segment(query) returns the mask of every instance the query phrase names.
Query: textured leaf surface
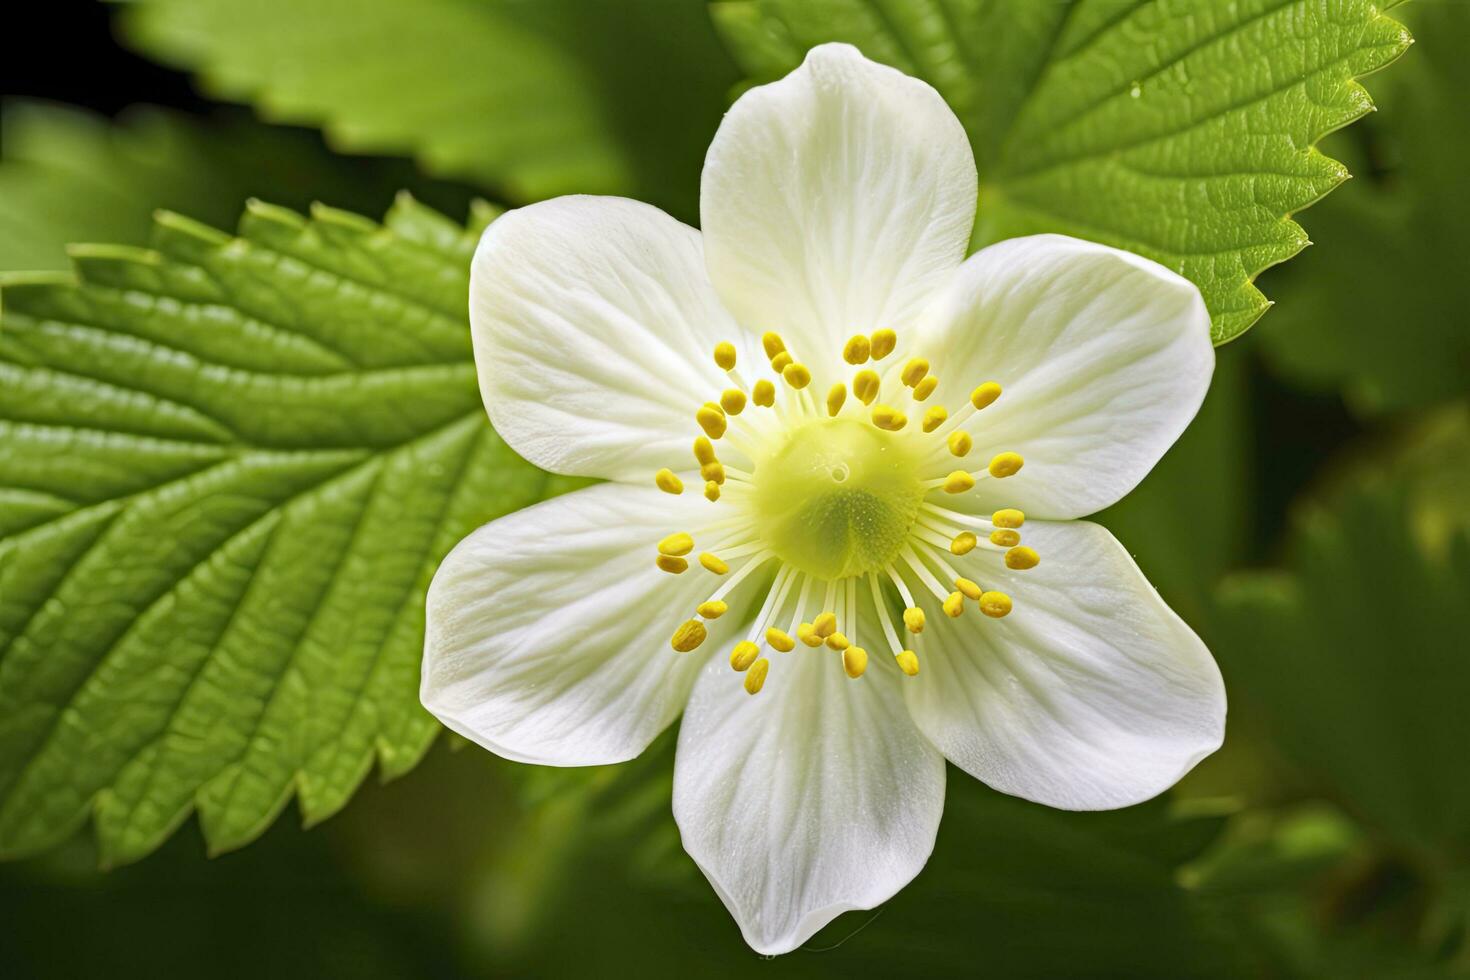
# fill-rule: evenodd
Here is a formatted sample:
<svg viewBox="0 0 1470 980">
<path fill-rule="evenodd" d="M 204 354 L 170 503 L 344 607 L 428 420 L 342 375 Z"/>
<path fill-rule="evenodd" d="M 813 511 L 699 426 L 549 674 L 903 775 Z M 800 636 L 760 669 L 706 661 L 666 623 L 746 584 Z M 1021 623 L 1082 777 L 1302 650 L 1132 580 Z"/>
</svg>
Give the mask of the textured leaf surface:
<svg viewBox="0 0 1470 980">
<path fill-rule="evenodd" d="M 566 193 L 628 193 L 691 217 L 704 150 L 723 110 L 726 92 L 738 75 L 707 20 L 702 0 L 639 0 L 629 3 L 535 0 L 145 0 L 127 5 L 123 33 L 146 54 L 199 73 L 211 93 L 253 103 L 270 119 L 324 125 L 333 145 L 353 151 L 411 153 L 434 173 L 477 180 L 516 200 Z"/>
<path fill-rule="evenodd" d="M 1348 175 L 1342 166 L 1313 149 L 1315 140 L 1370 111 L 1369 95 L 1354 79 L 1389 64 L 1411 43 L 1406 31 L 1368 0 L 1244 0 L 1224 4 L 1185 0 L 1080 0 L 1074 3 L 994 3 L 978 0 L 711 0 L 716 22 L 753 80 L 769 80 L 792 68 L 815 43 L 836 40 L 857 44 L 867 55 L 930 80 L 959 114 L 975 147 L 982 187 L 975 245 L 1041 231 L 1063 232 L 1137 251 L 1176 269 L 1199 285 L 1213 315 L 1213 338 L 1221 344 L 1247 329 L 1270 305 L 1252 281 L 1260 271 L 1295 254 L 1307 244 L 1306 233 L 1288 216 L 1321 198 Z"/>
<path fill-rule="evenodd" d="M 438 730 L 416 701 L 424 591 L 438 559 L 470 528 L 542 496 L 548 478 L 510 453 L 485 422 L 475 381 L 465 311 L 473 233 L 404 198 L 383 225 L 322 208 L 310 220 L 272 206 L 252 205 L 234 238 L 166 213 L 159 217 L 152 250 L 98 245 L 73 249 L 77 273 L 12 278 L 4 283 L 0 344 L 0 798 L 0 854 L 28 853 L 63 839 L 93 812 L 105 862 L 117 863 L 147 854 L 194 808 L 214 851 L 239 846 L 263 831 L 295 793 L 308 823 L 340 809 L 377 758 L 386 777 L 412 767 Z"/>
</svg>

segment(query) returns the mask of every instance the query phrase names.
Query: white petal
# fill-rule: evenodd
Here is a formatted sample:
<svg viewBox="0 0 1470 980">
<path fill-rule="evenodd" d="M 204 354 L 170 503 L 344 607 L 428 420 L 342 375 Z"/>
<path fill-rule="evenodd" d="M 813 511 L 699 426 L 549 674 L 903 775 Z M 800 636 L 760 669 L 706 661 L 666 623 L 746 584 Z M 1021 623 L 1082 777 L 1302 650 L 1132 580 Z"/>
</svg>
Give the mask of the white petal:
<svg viewBox="0 0 1470 980">
<path fill-rule="evenodd" d="M 1012 573 L 993 558 L 972 567 L 990 571 L 983 584 L 1012 595 L 1014 610 L 1002 620 L 985 619 L 971 606 L 959 620 L 933 615 L 920 639 L 921 673 L 903 687 L 918 726 L 953 763 L 998 790 L 1055 807 L 1082 810 L 1115 808 L 1147 800 L 1168 788 L 1222 743 L 1226 705 L 1223 683 L 1216 664 L 1196 634 L 1165 605 L 1118 542 L 1103 527 L 1085 522 L 1026 523 L 1023 534 L 1042 556 L 1039 567 Z"/>
<path fill-rule="evenodd" d="M 824 356 L 835 358 L 847 336 L 881 327 L 902 328 L 910 324 L 964 256 L 974 218 L 977 184 L 973 155 L 961 124 L 932 87 L 893 69 L 868 61 L 851 45 L 827 44 L 811 49 L 802 65 L 782 80 L 750 90 L 738 99 L 720 126 L 707 155 L 701 184 L 701 216 L 710 275 L 727 306 L 749 329 L 783 332 L 797 359 L 811 363 Z"/>
<path fill-rule="evenodd" d="M 696 565 L 680 576 L 655 569 L 656 542 L 675 530 L 692 531 L 700 546 L 699 520 L 711 520 L 708 502 L 688 493 L 675 498 L 650 488 L 604 483 L 544 502 L 483 526 L 461 542 L 442 563 L 429 589 L 421 701 L 448 727 L 507 759 L 551 765 L 594 765 L 633 759 L 680 713 L 703 659 L 741 619 L 736 608 L 712 624 L 705 645 L 691 653 L 675 653 L 669 642 L 674 631 L 717 586 L 719 581 Z"/>
<path fill-rule="evenodd" d="M 712 660 L 698 682 L 681 726 L 675 769 L 674 811 L 685 846 L 737 921 L 748 944 L 763 955 L 792 951 L 843 911 L 870 908 L 888 899 L 916 875 L 931 853 L 943 807 L 945 773 L 942 756 L 913 728 L 897 689 L 898 671 L 875 648 L 867 674 L 856 682 L 846 676 L 836 653 L 801 647 L 789 654 L 771 653 L 771 670 L 763 690 L 753 697 L 742 690 L 742 678 L 722 660 Z"/>
<path fill-rule="evenodd" d="M 960 502 L 977 513 L 1014 506 L 1036 516 L 1057 519 L 1084 516 L 1112 504 L 1137 485 L 1191 421 L 1204 398 L 1214 366 L 1209 317 L 1196 286 L 1162 266 L 1127 252 L 1055 234 L 1002 241 L 970 257 L 926 318 L 922 345 L 942 383 L 933 401 L 965 407 L 970 391 L 982 381 L 999 381 L 1005 394 L 964 426 L 975 436 L 972 458 L 982 468 L 994 452 L 1015 451 L 1025 457 L 1025 467 L 1014 478 L 982 481 L 976 493 Z"/>
<path fill-rule="evenodd" d="M 470 316 L 481 392 L 494 428 L 518 453 L 544 468 L 563 474 L 645 480 L 657 469 L 684 461 L 696 429 L 694 412 L 729 383 L 711 359 L 715 344 L 724 339 L 739 343 L 738 331 L 708 282 L 698 233 L 648 205 L 625 199 L 578 196 L 558 198 L 510 212 L 489 225 L 475 254 L 471 279 Z"/>
</svg>

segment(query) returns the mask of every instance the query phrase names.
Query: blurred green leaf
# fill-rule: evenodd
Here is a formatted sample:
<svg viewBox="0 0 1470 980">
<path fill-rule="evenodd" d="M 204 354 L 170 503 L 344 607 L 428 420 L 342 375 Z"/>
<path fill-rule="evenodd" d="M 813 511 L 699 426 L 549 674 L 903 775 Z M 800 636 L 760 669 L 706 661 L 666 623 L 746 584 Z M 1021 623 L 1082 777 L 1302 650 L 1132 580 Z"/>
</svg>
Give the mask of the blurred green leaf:
<svg viewBox="0 0 1470 980">
<path fill-rule="evenodd" d="M 254 203 L 234 238 L 170 214 L 159 215 L 152 249 L 87 245 L 73 250 L 76 274 L 33 274 L 4 280 L 0 344 L 0 656 L 0 852 L 13 857 L 62 841 L 93 812 L 104 862 L 117 864 L 144 856 L 195 809 L 213 851 L 238 847 L 261 833 L 295 794 L 309 824 L 338 811 L 377 760 L 388 778 L 412 768 L 439 729 L 416 700 L 425 588 L 439 558 L 472 527 L 542 497 L 549 478 L 515 456 L 489 429 L 480 403 L 466 322 L 469 259 L 487 208 L 465 229 L 404 197 L 382 225 L 321 207 L 310 218 Z"/>
<path fill-rule="evenodd" d="M 1035 232 L 1063 232 L 1137 251 L 1179 271 L 1200 286 L 1213 315 L 1213 337 L 1220 344 L 1245 331 L 1270 305 L 1251 281 L 1265 268 L 1291 257 L 1307 244 L 1306 234 L 1289 216 L 1322 197 L 1348 176 L 1344 167 L 1313 149 L 1316 140 L 1366 113 L 1372 104 L 1356 78 L 1388 65 L 1411 43 L 1406 31 L 1368 0 L 1255 0 L 1210 4 L 1169 2 L 991 3 L 981 0 L 711 0 L 715 21 L 752 79 L 774 79 L 797 64 L 808 47 L 823 41 L 853 42 L 869 56 L 931 81 L 961 116 L 975 148 L 982 186 L 975 245 Z"/>
<path fill-rule="evenodd" d="M 435 174 L 474 180 L 518 201 L 571 193 L 629 193 L 687 218 L 694 215 L 699 168 L 737 74 L 708 22 L 701 0 L 638 0 L 619 4 L 550 0 L 141 0 L 125 5 L 122 34 L 145 54 L 197 73 L 210 95 L 250 102 L 270 120 L 323 125 L 333 146 L 353 152 L 410 153 Z"/>
</svg>

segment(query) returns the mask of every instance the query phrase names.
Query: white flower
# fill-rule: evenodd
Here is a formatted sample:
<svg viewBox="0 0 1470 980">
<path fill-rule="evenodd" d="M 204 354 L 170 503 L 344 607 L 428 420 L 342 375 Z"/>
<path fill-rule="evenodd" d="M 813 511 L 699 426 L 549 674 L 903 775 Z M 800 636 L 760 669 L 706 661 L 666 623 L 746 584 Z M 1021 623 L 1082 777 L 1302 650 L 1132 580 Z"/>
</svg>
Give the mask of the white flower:
<svg viewBox="0 0 1470 980">
<path fill-rule="evenodd" d="M 946 759 L 999 790 L 1061 808 L 1104 810 L 1161 793 L 1221 743 L 1226 707 L 1221 677 L 1202 641 L 1165 605 L 1107 530 L 1075 519 L 1112 504 L 1138 483 L 1197 412 L 1214 366 L 1207 314 L 1197 289 L 1168 269 L 1126 252 L 1052 234 L 1005 241 L 964 259 L 978 194 L 974 160 L 961 125 L 932 88 L 840 45 L 822 45 L 784 80 L 746 92 L 726 116 L 707 155 L 701 186 L 702 234 L 634 200 L 567 196 L 508 213 L 489 227 L 474 259 L 470 315 L 483 398 L 496 431 L 520 454 L 551 471 L 610 480 L 527 509 L 475 531 L 445 559 L 430 590 L 421 700 L 447 726 L 507 759 L 568 767 L 630 760 L 681 713 L 673 807 L 685 844 L 758 952 L 789 952 L 844 910 L 869 908 L 893 896 L 928 860 L 942 811 Z"/>
</svg>

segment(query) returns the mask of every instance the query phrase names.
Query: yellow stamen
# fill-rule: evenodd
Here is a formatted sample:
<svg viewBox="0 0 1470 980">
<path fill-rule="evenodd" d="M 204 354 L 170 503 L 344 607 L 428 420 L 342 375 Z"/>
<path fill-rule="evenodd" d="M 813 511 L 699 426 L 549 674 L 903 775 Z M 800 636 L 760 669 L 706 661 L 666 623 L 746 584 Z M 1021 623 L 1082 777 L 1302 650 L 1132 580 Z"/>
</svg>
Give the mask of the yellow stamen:
<svg viewBox="0 0 1470 980">
<path fill-rule="evenodd" d="M 964 595 L 957 591 L 950 594 L 942 603 L 942 607 L 945 613 L 952 618 L 957 618 L 962 614 L 963 610 Z"/>
<path fill-rule="evenodd" d="M 925 614 L 922 609 L 915 607 L 909 607 L 904 610 L 903 619 L 906 628 L 912 633 L 917 634 L 922 632 L 924 628 L 926 620 Z"/>
<path fill-rule="evenodd" d="M 709 481 L 705 483 L 704 495 L 709 501 L 714 502 L 718 501 L 721 494 L 720 485 L 712 481 Z"/>
<path fill-rule="evenodd" d="M 907 417 L 902 413 L 890 406 L 879 404 L 872 409 L 871 416 L 873 424 L 879 428 L 889 431 L 898 431 L 904 428 L 907 423 Z"/>
<path fill-rule="evenodd" d="M 687 570 L 688 564 L 686 559 L 679 557 L 664 555 L 658 555 L 655 561 L 656 566 L 660 569 L 671 574 L 679 574 Z"/>
<path fill-rule="evenodd" d="M 769 660 L 761 658 L 751 665 L 744 680 L 744 687 L 747 692 L 752 695 L 759 693 L 762 688 L 769 670 Z"/>
<path fill-rule="evenodd" d="M 707 435 L 712 439 L 719 439 L 726 431 L 727 422 L 723 411 L 712 405 L 705 405 L 696 411 L 696 421 Z"/>
<path fill-rule="evenodd" d="M 700 604 L 696 610 L 698 614 L 708 620 L 717 619 L 728 611 L 728 604 L 719 600 L 711 600 Z"/>
<path fill-rule="evenodd" d="M 718 461 L 712 444 L 708 438 L 702 436 L 695 439 L 693 445 L 693 453 L 698 463 L 702 465 Z"/>
<path fill-rule="evenodd" d="M 785 366 L 782 370 L 782 376 L 786 383 L 796 390 L 804 389 L 812 380 L 810 371 L 806 366 L 799 363 L 792 363 Z"/>
<path fill-rule="evenodd" d="M 873 360 L 881 360 L 894 350 L 897 340 L 895 331 L 884 328 L 872 333 L 870 343 L 870 355 Z"/>
<path fill-rule="evenodd" d="M 1002 387 L 996 382 L 986 382 L 974 389 L 971 395 L 971 403 L 976 410 L 982 410 L 997 400 L 1002 393 Z"/>
<path fill-rule="evenodd" d="M 730 656 L 730 666 L 737 671 L 744 671 L 750 668 L 759 655 L 759 645 L 749 641 L 740 641 L 733 649 Z"/>
<path fill-rule="evenodd" d="M 860 647 L 852 646 L 843 651 L 843 661 L 844 669 L 848 676 L 853 679 L 860 678 L 866 670 L 868 659 L 867 651 Z"/>
<path fill-rule="evenodd" d="M 765 640 L 775 649 L 781 652 L 789 652 L 795 648 L 795 641 L 790 635 L 779 629 L 773 627 L 766 630 Z"/>
<path fill-rule="evenodd" d="M 989 591 L 982 594 L 979 601 L 981 611 L 987 616 L 993 618 L 1002 618 L 1012 611 L 1012 600 L 1006 594 L 996 591 Z"/>
<path fill-rule="evenodd" d="M 952 554 L 959 556 L 967 554 L 977 546 L 978 540 L 975 534 L 968 531 L 964 531 L 955 536 L 950 545 L 950 550 Z"/>
<path fill-rule="evenodd" d="M 773 370 L 779 373 L 794 362 L 793 356 L 788 351 L 780 351 L 771 360 L 771 366 Z"/>
<path fill-rule="evenodd" d="M 762 344 L 764 352 L 768 359 L 773 359 L 780 353 L 786 350 L 784 342 L 780 336 L 774 332 L 767 331 L 762 336 Z"/>
<path fill-rule="evenodd" d="M 714 554 L 708 553 L 701 553 L 698 558 L 701 565 L 707 570 L 716 575 L 723 575 L 729 572 L 729 567 L 727 563 Z"/>
<path fill-rule="evenodd" d="M 845 401 L 847 393 L 846 387 L 843 383 L 839 382 L 832 385 L 826 396 L 826 405 L 829 416 L 835 417 L 840 411 Z"/>
<path fill-rule="evenodd" d="M 930 364 L 925 358 L 919 357 L 909 358 L 905 364 L 900 375 L 902 383 L 907 387 L 914 388 L 925 378 L 929 371 Z"/>
<path fill-rule="evenodd" d="M 993 512 L 992 521 L 995 526 L 1003 528 L 1018 528 L 1023 526 L 1025 518 L 1023 511 L 1012 508 L 1007 508 Z"/>
<path fill-rule="evenodd" d="M 757 381 L 753 387 L 751 399 L 755 405 L 763 407 L 770 407 L 774 404 L 775 392 L 774 384 L 770 380 L 762 379 Z"/>
<path fill-rule="evenodd" d="M 921 423 L 923 431 L 927 433 L 933 431 L 941 425 L 947 418 L 947 411 L 943 406 L 935 405 L 926 410 Z"/>
<path fill-rule="evenodd" d="M 947 444 L 951 454 L 957 457 L 964 457 L 970 452 L 973 442 L 969 433 L 962 430 L 956 430 L 948 436 Z"/>
<path fill-rule="evenodd" d="M 983 592 L 980 586 L 973 581 L 965 578 L 957 578 L 954 584 L 956 589 L 960 592 L 967 598 L 975 600 L 979 600 Z"/>
<path fill-rule="evenodd" d="M 657 487 L 664 492 L 677 495 L 682 493 L 684 488 L 681 480 L 673 471 L 667 468 L 662 468 L 655 475 L 655 482 Z"/>
<path fill-rule="evenodd" d="M 813 621 L 813 625 L 816 635 L 823 638 L 833 635 L 837 627 L 837 619 L 835 614 L 831 612 L 822 612 Z"/>
<path fill-rule="evenodd" d="M 1002 452 L 993 457 L 989 464 L 988 469 L 991 476 L 998 478 L 1010 477 L 1020 470 L 1024 464 L 1024 460 L 1019 454 L 1012 452 Z"/>
<path fill-rule="evenodd" d="M 921 402 L 927 399 L 936 389 L 939 381 L 936 375 L 930 374 L 921 380 L 918 384 L 914 386 L 913 397 L 916 400 Z"/>
<path fill-rule="evenodd" d="M 871 350 L 871 345 L 868 337 L 860 334 L 852 337 L 846 342 L 843 352 L 844 359 L 848 364 L 857 365 L 865 363 L 869 358 Z"/>
<path fill-rule="evenodd" d="M 949 474 L 942 485 L 944 492 L 951 494 L 964 493 L 974 488 L 976 479 L 967 472 L 962 470 L 956 470 Z"/>
<path fill-rule="evenodd" d="M 1009 529 L 998 529 L 991 532 L 989 539 L 992 544 L 1002 547 L 1010 548 L 1020 543 L 1021 537 L 1017 531 Z"/>
<path fill-rule="evenodd" d="M 833 650 L 840 651 L 847 649 L 851 644 L 847 637 L 840 632 L 835 632 L 825 638 L 826 645 Z"/>
<path fill-rule="evenodd" d="M 746 405 L 747 397 L 741 389 L 731 388 L 723 391 L 720 398 L 720 404 L 723 410 L 729 415 L 739 415 Z"/>
<path fill-rule="evenodd" d="M 658 543 L 658 550 L 662 555 L 677 556 L 684 556 L 689 554 L 693 547 L 694 543 L 692 536 L 683 532 L 679 532 L 667 536 Z"/>
<path fill-rule="evenodd" d="M 813 624 L 809 623 L 802 623 L 798 626 L 797 633 L 797 639 L 809 647 L 820 647 L 823 643 L 823 638 L 816 634 Z"/>
<path fill-rule="evenodd" d="M 713 462 L 702 465 L 700 473 L 702 478 L 717 485 L 723 485 L 726 479 L 726 475 L 725 470 L 722 464 L 718 462 Z"/>
<path fill-rule="evenodd" d="M 714 359 L 716 363 L 722 370 L 729 371 L 736 367 L 737 351 L 733 344 L 729 342 L 719 342 L 714 349 Z"/>
<path fill-rule="evenodd" d="M 1024 546 L 1010 548 L 1004 557 L 1005 564 L 1010 568 L 1016 570 L 1024 570 L 1036 567 L 1039 563 L 1039 555 L 1034 549 Z"/>
<path fill-rule="evenodd" d="M 880 390 L 881 381 L 877 373 L 869 369 L 864 369 L 855 375 L 852 384 L 854 393 L 864 405 L 871 405 Z"/>
<path fill-rule="evenodd" d="M 911 677 L 916 676 L 919 672 L 919 663 L 918 658 L 915 652 L 911 650 L 904 650 L 896 656 L 896 660 L 903 673 Z"/>
<path fill-rule="evenodd" d="M 688 652 L 693 650 L 703 643 L 707 636 L 707 629 L 701 621 L 691 619 L 682 624 L 676 631 L 671 640 L 672 648 L 679 652 Z"/>
</svg>

